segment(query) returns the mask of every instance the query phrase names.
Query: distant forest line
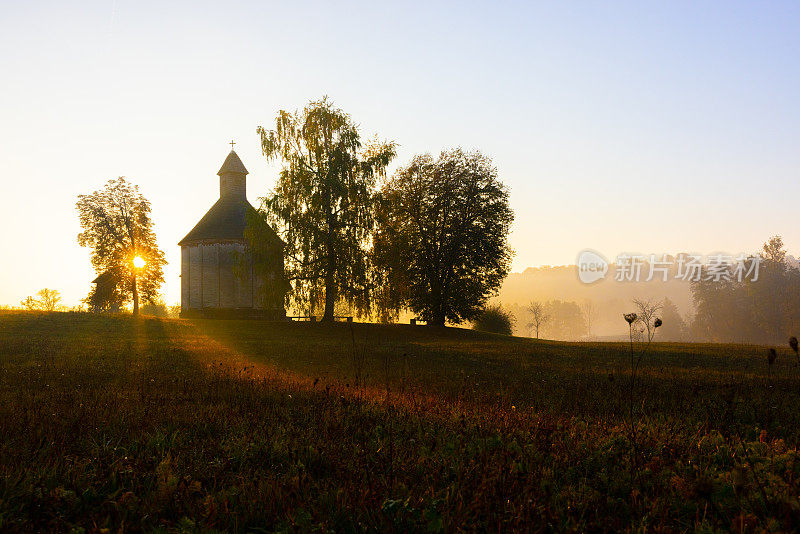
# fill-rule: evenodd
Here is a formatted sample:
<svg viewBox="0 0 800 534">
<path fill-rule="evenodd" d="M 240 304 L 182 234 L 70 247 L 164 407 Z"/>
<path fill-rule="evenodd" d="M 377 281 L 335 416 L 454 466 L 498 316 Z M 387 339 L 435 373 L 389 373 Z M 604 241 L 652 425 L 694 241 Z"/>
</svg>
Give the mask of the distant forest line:
<svg viewBox="0 0 800 534">
<path fill-rule="evenodd" d="M 633 300 L 642 299 L 663 304 L 664 326 L 655 339 L 663 341 L 757 343 L 785 343 L 788 338 L 800 331 L 800 261 L 786 253 L 781 237 L 770 238 L 758 255 L 761 260 L 757 281 L 693 282 L 675 278 L 676 267 L 671 267 L 666 282 L 659 278 L 648 281 L 615 281 L 616 266 L 611 264 L 605 279 L 591 284 L 579 281 L 576 265 L 531 267 L 520 273 L 509 273 L 495 300 L 514 316 L 514 335 L 534 336 L 529 307 L 532 302 L 542 303 L 550 308 L 551 320 L 541 326 L 540 338 L 565 340 L 622 340 L 628 338 L 628 324 L 622 319 L 623 314 L 635 311 Z M 554 314 L 558 309 L 561 317 Z"/>
</svg>

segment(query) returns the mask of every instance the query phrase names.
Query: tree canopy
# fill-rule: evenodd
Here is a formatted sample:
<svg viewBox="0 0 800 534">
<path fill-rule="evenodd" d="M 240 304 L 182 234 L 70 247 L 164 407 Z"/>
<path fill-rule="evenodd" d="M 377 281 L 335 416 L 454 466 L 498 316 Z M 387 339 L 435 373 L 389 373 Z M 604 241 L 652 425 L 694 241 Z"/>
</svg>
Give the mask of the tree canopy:
<svg viewBox="0 0 800 534">
<path fill-rule="evenodd" d="M 370 308 L 370 266 L 368 252 L 374 223 L 372 202 L 376 179 L 384 175 L 386 167 L 395 155 L 395 143 L 374 141 L 362 146 L 359 128 L 348 115 L 324 97 L 321 101 L 310 102 L 302 111 L 291 113 L 281 110 L 277 115 L 274 129 L 258 128 L 263 154 L 269 159 L 279 159 L 282 163 L 277 186 L 267 197 L 261 199 L 261 210 L 269 222 L 275 225 L 285 244 L 286 276 L 292 288 L 292 295 L 296 305 L 317 308 L 324 305 L 324 320 L 333 320 L 336 301 L 342 300 L 362 311 Z"/>
<path fill-rule="evenodd" d="M 150 203 L 140 192 L 138 186 L 132 184 L 123 177 L 113 180 L 109 180 L 103 188 L 87 195 L 79 195 L 77 205 L 82 231 L 77 238 L 79 245 L 91 248 L 91 262 L 97 273 L 115 288 L 109 294 L 133 303 L 134 313 L 138 313 L 140 293 L 145 302 L 157 302 L 160 287 L 164 282 L 163 267 L 166 263 L 164 253 L 158 248 L 152 220 Z M 99 283 L 95 285 L 86 302 L 96 304 Z"/>
<path fill-rule="evenodd" d="M 510 268 L 512 253 L 506 240 L 514 216 L 508 202 L 508 191 L 497 177 L 497 171 L 488 158 L 479 153 L 455 149 L 442 152 L 438 160 L 427 154 L 414 157 L 408 166 L 400 169 L 381 191 L 374 253 L 381 281 L 383 306 L 396 309 L 406 306 L 430 324 L 443 325 L 448 321 L 456 324 L 476 318 L 481 312 L 488 298 L 497 291 Z"/>
</svg>

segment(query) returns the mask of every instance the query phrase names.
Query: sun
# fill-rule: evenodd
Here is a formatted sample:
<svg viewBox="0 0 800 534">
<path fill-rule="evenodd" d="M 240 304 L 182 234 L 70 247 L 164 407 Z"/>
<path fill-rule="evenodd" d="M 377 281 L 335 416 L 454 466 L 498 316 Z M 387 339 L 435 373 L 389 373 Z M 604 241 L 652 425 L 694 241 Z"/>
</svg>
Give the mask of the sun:
<svg viewBox="0 0 800 534">
<path fill-rule="evenodd" d="M 136 256 L 133 260 L 133 264 L 135 268 L 140 269 L 144 267 L 145 265 L 145 260 L 138 256 Z"/>
</svg>

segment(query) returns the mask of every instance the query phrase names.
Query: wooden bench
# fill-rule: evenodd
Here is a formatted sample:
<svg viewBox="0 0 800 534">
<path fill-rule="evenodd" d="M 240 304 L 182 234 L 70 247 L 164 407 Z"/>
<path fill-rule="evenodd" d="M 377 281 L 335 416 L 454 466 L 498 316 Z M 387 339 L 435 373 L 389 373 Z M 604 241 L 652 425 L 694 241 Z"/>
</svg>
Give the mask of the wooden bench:
<svg viewBox="0 0 800 534">
<path fill-rule="evenodd" d="M 311 315 L 309 316 L 286 316 L 286 320 L 291 321 L 303 321 L 303 320 L 311 322 L 316 322 L 316 316 Z"/>
<path fill-rule="evenodd" d="M 309 316 L 286 316 L 286 320 L 291 321 L 302 321 L 317 322 L 317 316 L 311 315 Z M 343 319 L 347 321 L 345 322 L 352 323 L 353 321 L 353 316 L 334 316 L 334 320 L 339 319 Z"/>
</svg>

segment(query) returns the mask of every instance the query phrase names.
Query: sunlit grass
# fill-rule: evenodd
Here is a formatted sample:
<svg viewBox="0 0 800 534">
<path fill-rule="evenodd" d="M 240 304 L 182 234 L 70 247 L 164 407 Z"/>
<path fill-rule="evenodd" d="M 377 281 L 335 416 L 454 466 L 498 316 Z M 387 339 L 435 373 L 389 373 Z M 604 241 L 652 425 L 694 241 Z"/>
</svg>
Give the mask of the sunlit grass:
<svg viewBox="0 0 800 534">
<path fill-rule="evenodd" d="M 798 513 L 798 474 L 795 447 L 800 436 L 800 376 L 792 354 L 781 348 L 770 373 L 764 347 L 654 344 L 643 361 L 638 382 L 643 406 L 633 449 L 625 428 L 626 344 L 568 344 L 408 326 L 290 324 L 226 321 L 178 321 L 69 314 L 0 313 L 0 530 L 141 529 L 193 530 L 372 529 L 458 528 L 583 530 L 668 527 L 674 530 L 735 528 L 735 523 L 790 530 Z"/>
</svg>

